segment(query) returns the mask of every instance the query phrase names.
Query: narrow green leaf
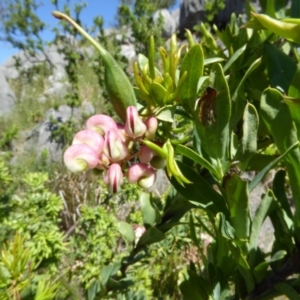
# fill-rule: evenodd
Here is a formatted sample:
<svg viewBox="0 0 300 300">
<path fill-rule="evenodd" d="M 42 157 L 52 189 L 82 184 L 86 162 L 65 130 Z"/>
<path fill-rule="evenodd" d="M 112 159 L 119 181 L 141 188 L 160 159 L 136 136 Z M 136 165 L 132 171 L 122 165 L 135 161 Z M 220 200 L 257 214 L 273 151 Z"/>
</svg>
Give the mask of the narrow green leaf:
<svg viewBox="0 0 300 300">
<path fill-rule="evenodd" d="M 284 103 L 282 94 L 276 90 L 269 88 L 263 92 L 261 103 L 261 115 L 276 144 L 281 154 L 285 154 L 284 162 L 288 172 L 296 210 L 294 216 L 294 222 L 297 235 L 300 240 L 300 167 L 299 169 L 300 161 L 300 152 L 298 142 L 297 130 L 291 116 L 288 106 Z"/>
<path fill-rule="evenodd" d="M 139 240 L 137 246 L 138 247 L 147 246 L 154 243 L 158 242 L 164 239 L 165 238 L 165 234 L 156 228 L 155 227 L 151 227 L 145 232 Z"/>
<path fill-rule="evenodd" d="M 244 98 L 239 96 L 242 94 L 243 90 L 244 83 L 245 81 L 250 75 L 260 64 L 262 59 L 258 58 L 252 63 L 240 81 L 232 96 L 232 110 L 230 123 L 230 127 L 233 128 L 235 127 L 237 123 L 241 118 L 242 114 L 243 114 L 246 103 L 247 102 L 243 101 Z"/>
<path fill-rule="evenodd" d="M 287 155 L 293 150 L 298 148 L 299 146 L 299 142 L 294 143 L 296 144 L 290 146 L 287 150 L 287 151 L 275 159 L 259 172 L 250 183 L 249 186 L 249 192 L 251 192 L 262 180 L 265 175 L 272 169 Z"/>
<path fill-rule="evenodd" d="M 224 198 L 212 188 L 212 186 L 206 181 L 196 172 L 191 168 L 184 164 L 178 161 L 178 165 L 181 171 L 187 179 L 189 179 L 192 183 L 185 186 L 180 185 L 174 178 L 171 178 L 171 183 L 180 194 L 187 199 L 190 200 L 201 203 L 207 210 L 215 215 L 219 212 L 223 212 L 226 217 L 229 217 L 229 212 L 226 206 Z"/>
<path fill-rule="evenodd" d="M 162 232 L 166 232 L 172 228 L 172 227 L 177 226 L 180 219 L 189 211 L 194 207 L 191 203 L 191 202 L 184 198 L 179 195 L 171 199 L 169 205 L 167 202 L 166 207 L 164 213 L 161 218 L 161 221 L 159 225 L 158 224 L 158 229 L 162 231 Z"/>
<path fill-rule="evenodd" d="M 268 43 L 264 43 L 264 62 L 266 63 L 269 79 L 272 87 L 280 88 L 286 93 L 287 93 L 290 85 L 294 77 L 296 70 L 296 64 L 294 60 L 276 47 L 272 44 Z"/>
<path fill-rule="evenodd" d="M 155 112 L 155 115 L 159 120 L 167 122 L 174 122 L 174 119 L 173 119 L 175 107 L 172 105 L 165 105 Z"/>
<path fill-rule="evenodd" d="M 252 104 L 248 103 L 245 108 L 243 119 L 243 136 L 241 142 L 239 146 L 238 151 L 234 160 L 240 161 L 239 167 L 242 171 L 246 170 L 249 161 L 252 155 L 256 153 L 257 147 L 257 135 L 259 123 L 259 118 L 256 109 Z"/>
<path fill-rule="evenodd" d="M 138 54 L 137 60 L 138 64 L 138 65 L 142 71 L 148 64 L 148 58 L 142 54 Z"/>
<path fill-rule="evenodd" d="M 189 226 L 190 232 L 190 236 L 195 246 L 200 250 L 199 240 L 196 234 L 194 221 L 193 218 L 192 214 L 191 213 L 189 220 Z"/>
<path fill-rule="evenodd" d="M 253 271 L 256 281 L 259 282 L 263 280 L 266 276 L 268 268 L 269 268 L 271 263 L 281 260 L 286 256 L 287 252 L 282 250 L 275 253 L 274 256 L 272 256 L 270 260 L 262 262 L 255 267 Z"/>
<path fill-rule="evenodd" d="M 273 192 L 269 190 L 264 196 L 261 201 L 254 216 L 252 223 L 250 236 L 249 243 L 249 249 L 255 251 L 258 241 L 260 230 L 263 223 L 268 214 L 269 209 L 271 204 L 274 200 L 274 196 Z"/>
<path fill-rule="evenodd" d="M 265 13 L 269 16 L 273 18 L 276 18 L 275 7 L 275 5 L 274 0 L 270 0 L 266 1 L 266 6 Z"/>
<path fill-rule="evenodd" d="M 201 23 L 200 25 L 200 29 L 203 35 L 204 42 L 207 47 L 209 47 L 210 51 L 218 52 L 219 48 L 217 44 L 216 40 L 211 33 L 206 27 L 204 23 Z"/>
<path fill-rule="evenodd" d="M 150 194 L 148 193 L 142 192 L 139 199 L 140 200 L 140 204 L 143 217 L 144 224 L 147 224 L 153 226 L 156 221 L 156 210 L 152 207 L 150 199 Z"/>
<path fill-rule="evenodd" d="M 204 131 L 204 135 L 203 146 L 208 155 L 213 159 L 217 161 L 217 170 L 224 170 L 227 160 L 229 156 L 229 144 L 230 140 L 229 123 L 230 118 L 231 114 L 231 101 L 230 97 L 229 88 L 223 72 L 222 68 L 220 64 L 215 64 L 212 69 L 210 76 L 210 84 L 217 92 L 212 109 L 215 116 L 215 122 L 211 122 L 211 124 L 199 124 L 199 120 L 197 127 L 203 127 L 199 133 Z M 198 135 L 201 137 L 203 133 Z"/>
<path fill-rule="evenodd" d="M 245 81 L 250 74 L 259 66 L 261 62 L 261 58 L 259 58 L 255 60 L 248 69 L 243 77 L 240 82 L 238 86 L 233 94 L 232 99 L 232 101 L 236 101 L 236 100 L 238 96 L 242 86 Z"/>
<path fill-rule="evenodd" d="M 286 194 L 286 190 L 285 181 L 286 172 L 283 170 L 279 170 L 276 174 L 273 181 L 273 186 L 272 184 L 273 191 L 278 201 L 280 202 L 281 206 L 289 218 L 292 219 L 292 213 L 290 204 Z"/>
<path fill-rule="evenodd" d="M 295 74 L 288 91 L 288 97 L 284 96 L 284 100 L 286 104 L 288 104 L 289 108 L 292 118 L 295 123 L 297 130 L 298 141 L 299 139 L 300 141 L 300 91 L 299 87 L 300 77 L 300 65 L 297 65 L 296 71 Z"/>
<path fill-rule="evenodd" d="M 236 50 L 232 56 L 231 56 L 229 60 L 223 68 L 223 70 L 225 73 L 240 56 L 241 58 L 241 56 L 245 51 L 247 46 L 245 43 L 245 45 L 240 48 L 241 49 Z"/>
<path fill-rule="evenodd" d="M 290 12 L 291 16 L 291 18 L 297 18 L 300 24 L 300 2 L 297 0 L 292 0 Z"/>
<path fill-rule="evenodd" d="M 200 44 L 195 44 L 186 54 L 183 59 L 180 71 L 180 78 L 187 70 L 187 76 L 181 88 L 180 93 L 180 100 L 182 105 L 187 108 L 193 111 L 195 103 L 197 96 L 197 88 L 198 82 L 203 73 L 204 57 L 202 49 Z"/>
<path fill-rule="evenodd" d="M 118 222 L 118 229 L 124 239 L 129 243 L 133 243 L 135 240 L 135 234 L 133 229 L 131 225 L 125 222 Z"/>
<path fill-rule="evenodd" d="M 154 65 L 155 55 L 155 44 L 153 35 L 151 35 L 149 40 L 148 53 L 148 60 L 149 66 L 150 78 L 153 80 L 155 77 L 155 69 Z"/>
<path fill-rule="evenodd" d="M 160 83 L 156 82 L 152 82 L 150 85 L 150 96 L 154 102 L 161 106 L 164 105 L 164 98 L 167 92 L 167 88 L 166 90 Z"/>
<path fill-rule="evenodd" d="M 103 285 L 105 286 L 107 283 L 110 277 L 115 275 L 119 270 L 121 266 L 121 264 L 119 261 L 118 263 L 112 264 L 110 264 L 106 266 L 102 269 L 100 274 L 101 276 L 101 280 Z"/>
<path fill-rule="evenodd" d="M 248 182 L 243 180 L 236 174 L 235 174 L 225 181 L 224 186 L 227 198 L 227 202 L 229 207 L 230 213 L 230 220 L 233 227 L 235 231 L 235 236 L 239 239 L 247 239 L 249 235 L 250 225 L 249 197 L 248 188 Z"/>
<path fill-rule="evenodd" d="M 210 284 L 205 280 L 194 272 L 190 270 L 188 273 L 189 277 L 189 278 L 182 282 L 179 287 L 181 292 L 183 295 L 185 299 L 208 299 L 212 292 L 210 288 Z"/>
<path fill-rule="evenodd" d="M 284 282 L 279 282 L 281 283 L 277 283 L 274 287 L 275 289 L 283 294 L 289 298 L 287 299 L 299 300 L 300 298 L 299 293 L 290 285 Z"/>
<path fill-rule="evenodd" d="M 223 61 L 226 59 L 219 57 L 212 57 L 214 58 L 210 58 L 204 59 L 204 66 L 211 64 L 218 63 Z"/>
<path fill-rule="evenodd" d="M 216 226 L 223 237 L 229 240 L 234 240 L 235 238 L 235 230 L 225 218 L 224 214 L 220 213 L 219 212 L 216 216 Z"/>
<path fill-rule="evenodd" d="M 189 158 L 198 164 L 209 170 L 211 174 L 212 174 L 218 178 L 220 179 L 220 175 L 219 175 L 211 164 L 204 158 L 191 149 L 183 145 L 177 145 L 175 151 L 176 149 L 176 152 L 185 156 Z"/>
</svg>

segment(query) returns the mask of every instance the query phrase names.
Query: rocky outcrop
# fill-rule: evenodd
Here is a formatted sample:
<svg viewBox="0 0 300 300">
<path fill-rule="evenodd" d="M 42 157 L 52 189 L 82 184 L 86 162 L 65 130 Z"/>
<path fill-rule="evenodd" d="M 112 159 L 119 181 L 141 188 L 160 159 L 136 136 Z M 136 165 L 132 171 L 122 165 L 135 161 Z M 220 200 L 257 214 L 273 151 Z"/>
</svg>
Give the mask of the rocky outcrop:
<svg viewBox="0 0 300 300">
<path fill-rule="evenodd" d="M 0 67 L 0 116 L 4 116 L 12 112 L 13 109 L 16 103 L 16 98 L 14 93 L 11 89 L 7 81 L 7 76 L 8 76 L 6 68 Z"/>
<path fill-rule="evenodd" d="M 171 14 L 169 10 L 165 9 L 161 9 L 156 12 L 155 13 L 153 16 L 153 20 L 155 24 L 158 24 L 160 20 L 161 19 L 162 19 L 163 25 L 163 29 L 162 33 L 163 37 L 168 38 L 175 32 L 176 32 L 177 27 L 176 26 L 176 22 Z"/>
<path fill-rule="evenodd" d="M 183 0 L 181 3 L 180 9 L 179 24 L 179 33 L 182 37 L 184 35 L 185 29 L 191 29 L 196 25 L 204 21 L 205 17 L 205 0 Z"/>
<path fill-rule="evenodd" d="M 48 110 L 45 116 L 45 120 L 37 125 L 31 131 L 26 133 L 24 146 L 24 150 L 30 153 L 34 152 L 38 162 L 42 157 L 49 162 L 56 162 L 60 163 L 62 160 L 63 149 L 65 146 L 65 136 L 58 131 L 59 127 L 64 125 L 67 126 L 69 122 L 74 122 L 75 124 L 79 124 L 83 116 L 87 116 L 95 114 L 94 107 L 90 103 L 86 103 L 82 108 L 71 108 L 70 106 L 64 105 L 60 106 L 57 110 L 53 109 Z"/>
</svg>

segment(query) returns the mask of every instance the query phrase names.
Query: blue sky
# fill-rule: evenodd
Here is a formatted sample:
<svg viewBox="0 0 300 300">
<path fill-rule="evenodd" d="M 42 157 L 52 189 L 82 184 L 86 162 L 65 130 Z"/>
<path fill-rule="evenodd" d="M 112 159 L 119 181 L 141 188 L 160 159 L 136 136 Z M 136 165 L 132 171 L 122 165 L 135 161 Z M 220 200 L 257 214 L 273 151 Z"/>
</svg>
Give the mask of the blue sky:
<svg viewBox="0 0 300 300">
<path fill-rule="evenodd" d="M 100 15 L 103 17 L 105 24 L 105 28 L 113 27 L 115 23 L 115 17 L 117 12 L 117 8 L 120 2 L 119 0 L 86 0 L 87 6 L 82 13 L 82 19 L 84 24 L 88 26 L 92 26 L 93 19 L 95 16 Z M 50 13 L 55 9 L 49 0 L 36 1 L 44 4 L 39 8 L 38 13 L 39 16 L 44 23 L 49 24 L 48 29 L 44 32 L 42 36 L 44 40 L 51 40 L 52 37 L 51 28 L 55 26 L 58 21 Z M 2 42 L 0 42 L 0 65 L 8 58 L 18 52 L 18 50 L 12 48 L 10 44 Z M 79 1 L 70 0 L 69 2 L 71 7 L 72 7 L 74 3 L 78 3 Z M 180 0 L 177 0 L 177 4 L 173 9 L 179 6 Z M 57 1 L 61 3 L 65 1 Z"/>
</svg>

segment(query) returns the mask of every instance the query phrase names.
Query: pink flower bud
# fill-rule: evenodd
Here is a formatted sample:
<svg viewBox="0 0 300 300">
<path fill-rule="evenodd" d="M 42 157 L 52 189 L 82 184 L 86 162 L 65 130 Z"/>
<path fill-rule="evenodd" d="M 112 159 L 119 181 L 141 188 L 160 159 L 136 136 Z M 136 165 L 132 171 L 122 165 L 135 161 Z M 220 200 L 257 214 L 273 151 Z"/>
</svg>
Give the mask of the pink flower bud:
<svg viewBox="0 0 300 300">
<path fill-rule="evenodd" d="M 156 117 L 149 117 L 145 122 L 145 124 L 147 128 L 145 135 L 145 137 L 149 139 L 150 140 L 154 140 L 155 138 L 156 133 L 158 126 L 158 121 Z"/>
<path fill-rule="evenodd" d="M 125 132 L 125 125 L 117 123 L 118 132 L 120 136 L 121 137 L 123 142 L 127 143 L 130 139 L 131 138 L 127 136 Z"/>
<path fill-rule="evenodd" d="M 127 173 L 127 178 L 130 183 L 135 183 L 137 182 L 140 187 L 147 189 L 151 187 L 152 187 L 155 182 L 156 178 L 156 173 L 154 169 L 146 164 L 140 163 L 138 164 L 132 165 L 129 169 Z"/>
<path fill-rule="evenodd" d="M 104 177 L 104 182 L 107 186 L 108 191 L 111 193 L 115 193 L 119 192 L 120 189 L 123 182 L 123 174 L 120 165 L 116 164 L 112 164 L 109 168 Z"/>
<path fill-rule="evenodd" d="M 153 150 L 149 148 L 145 145 L 141 145 L 139 153 L 139 159 L 141 163 L 145 163 L 146 164 L 150 162 L 154 156 L 155 154 Z"/>
<path fill-rule="evenodd" d="M 89 146 L 95 150 L 98 154 L 100 154 L 104 146 L 104 140 L 102 136 L 95 132 L 90 130 L 84 130 L 80 131 L 74 136 L 72 144 L 74 145 L 79 144 L 85 144 Z"/>
<path fill-rule="evenodd" d="M 134 231 L 135 235 L 135 244 L 137 244 L 142 235 L 146 232 L 146 228 L 143 226 L 137 225 L 137 224 L 133 226 Z"/>
<path fill-rule="evenodd" d="M 125 133 L 130 137 L 134 138 L 142 136 L 146 131 L 146 126 L 143 122 L 141 118 L 139 117 L 137 109 L 133 106 L 129 106 L 126 111 L 127 115 L 125 126 Z"/>
<path fill-rule="evenodd" d="M 142 145 L 140 149 L 139 155 L 139 159 L 141 163 L 150 163 L 152 167 L 156 169 L 160 169 L 164 168 L 166 164 L 166 160 L 160 156 L 154 151 L 146 146 L 147 145 Z"/>
<path fill-rule="evenodd" d="M 108 130 L 117 129 L 117 125 L 115 121 L 110 117 L 106 115 L 100 114 L 99 115 L 95 115 L 89 118 L 86 123 L 86 128 L 89 130 L 95 131 L 96 132 L 103 136 L 105 135 L 105 134 Z"/>
<path fill-rule="evenodd" d="M 66 166 L 70 171 L 75 173 L 83 171 L 87 169 L 91 169 L 95 168 L 98 164 L 99 161 L 98 154 L 96 151 L 87 145 L 83 144 L 76 144 L 78 145 L 73 145 L 68 148 L 67 149 L 64 154 L 64 162 Z"/>
<path fill-rule="evenodd" d="M 121 136 L 120 135 L 117 130 L 108 130 L 105 136 L 105 141 L 104 152 L 107 156 L 112 162 L 118 162 L 122 160 L 128 156 L 129 152 L 129 151 Z"/>
</svg>

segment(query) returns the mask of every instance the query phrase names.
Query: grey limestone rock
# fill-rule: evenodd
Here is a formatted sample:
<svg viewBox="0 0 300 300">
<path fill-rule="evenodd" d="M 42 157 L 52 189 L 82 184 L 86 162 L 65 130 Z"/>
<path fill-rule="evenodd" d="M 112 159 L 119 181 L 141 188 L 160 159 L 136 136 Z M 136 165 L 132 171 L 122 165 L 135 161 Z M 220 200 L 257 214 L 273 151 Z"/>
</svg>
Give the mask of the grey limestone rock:
<svg viewBox="0 0 300 300">
<path fill-rule="evenodd" d="M 170 13 L 175 23 L 176 30 L 174 31 L 177 31 L 179 27 L 180 10 L 179 8 L 171 11 L 170 12 Z"/>
<path fill-rule="evenodd" d="M 163 9 L 156 11 L 153 16 L 153 20 L 156 25 L 158 23 L 160 18 L 163 18 L 163 30 L 162 32 L 163 36 L 167 38 L 171 36 L 176 30 L 176 23 L 171 13 L 166 9 Z"/>
<path fill-rule="evenodd" d="M 90 103 L 86 103 L 82 108 L 71 108 L 70 106 L 64 105 L 60 106 L 57 110 L 53 109 L 48 110 L 45 116 L 45 120 L 41 123 L 35 126 L 31 132 L 27 134 L 26 141 L 24 147 L 24 151 L 34 151 L 36 155 L 37 161 L 39 161 L 43 155 L 43 153 L 46 153 L 47 160 L 49 163 L 54 162 L 60 163 L 62 161 L 63 153 L 63 149 L 65 145 L 65 141 L 64 136 L 53 135 L 60 125 L 66 124 L 71 121 L 78 123 L 83 115 L 91 115 L 95 113 L 94 107 Z"/>
<path fill-rule="evenodd" d="M 220 28 L 224 28 L 228 23 L 230 20 L 232 13 L 235 13 L 236 15 L 243 14 L 245 10 L 245 1 L 243 0 L 226 0 L 225 4 L 225 8 L 221 11 L 219 13 L 214 21 L 216 25 Z"/>
<path fill-rule="evenodd" d="M 128 60 L 129 62 L 135 59 L 136 58 L 136 54 L 135 50 L 134 45 L 121 45 L 121 47 L 120 54 Z"/>
<path fill-rule="evenodd" d="M 205 17 L 205 0 L 182 0 L 180 7 L 179 26 L 179 32 L 182 37 L 185 33 L 185 29 L 191 29 L 196 25 L 203 21 Z"/>
<path fill-rule="evenodd" d="M 1 67 L 0 70 L 0 116 L 4 116 L 7 114 L 11 113 L 11 112 L 15 106 L 16 102 L 16 98 L 14 93 L 11 89 L 7 81 L 6 76 L 6 69 Z"/>
</svg>

